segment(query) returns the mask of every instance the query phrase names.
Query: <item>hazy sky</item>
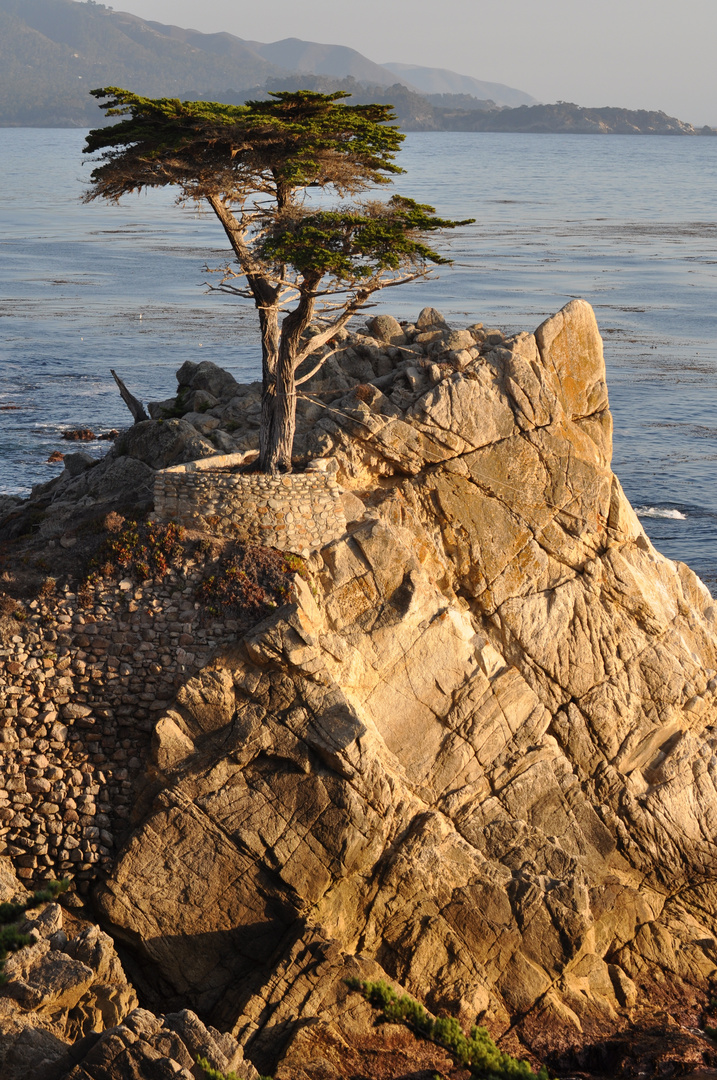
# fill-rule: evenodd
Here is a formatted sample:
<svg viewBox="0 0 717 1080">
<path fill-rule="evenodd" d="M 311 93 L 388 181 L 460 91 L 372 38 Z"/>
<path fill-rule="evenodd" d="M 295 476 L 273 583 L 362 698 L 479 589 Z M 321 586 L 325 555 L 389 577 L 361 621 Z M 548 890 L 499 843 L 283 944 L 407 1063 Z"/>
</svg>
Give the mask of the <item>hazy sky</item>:
<svg viewBox="0 0 717 1080">
<path fill-rule="evenodd" d="M 717 2 L 711 0 L 424 0 L 221 0 L 114 0 L 115 10 L 128 10 L 142 17 L 208 32 L 225 30 L 243 38 L 268 42 L 290 37 L 351 46 L 376 62 L 405 62 L 450 69 L 482 79 L 507 83 L 549 103 L 561 99 L 584 105 L 659 109 L 693 123 L 717 126 L 717 64 L 714 57 L 717 38 Z"/>
</svg>

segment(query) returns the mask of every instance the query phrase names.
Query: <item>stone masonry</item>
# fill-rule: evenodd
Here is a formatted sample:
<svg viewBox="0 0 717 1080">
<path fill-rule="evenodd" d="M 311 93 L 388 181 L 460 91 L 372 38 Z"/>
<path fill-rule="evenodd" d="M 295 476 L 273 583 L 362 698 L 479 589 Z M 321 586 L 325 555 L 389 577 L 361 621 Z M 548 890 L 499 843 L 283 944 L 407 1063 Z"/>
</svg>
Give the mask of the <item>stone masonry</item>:
<svg viewBox="0 0 717 1080">
<path fill-rule="evenodd" d="M 219 456 L 159 470 L 155 480 L 154 496 L 155 518 L 162 522 L 174 521 L 184 526 L 238 539 L 306 556 L 343 535 L 346 530 L 346 520 L 341 497 L 342 491 L 332 476 L 320 471 L 277 476 L 238 473 L 227 471 L 246 460 L 245 454 Z"/>
<path fill-rule="evenodd" d="M 238 628 L 235 620 L 207 621 L 194 597 L 201 574 L 189 565 L 185 570 L 139 584 L 128 579 L 90 585 L 80 594 L 68 591 L 32 602 L 10 643 L 0 650 L 0 852 L 11 856 L 19 876 L 30 886 L 49 878 L 71 877 L 82 893 L 111 859 L 127 832 L 138 779 L 144 774 L 155 720 L 173 699 L 178 687 L 205 665 L 216 647 L 234 639 Z"/>
</svg>

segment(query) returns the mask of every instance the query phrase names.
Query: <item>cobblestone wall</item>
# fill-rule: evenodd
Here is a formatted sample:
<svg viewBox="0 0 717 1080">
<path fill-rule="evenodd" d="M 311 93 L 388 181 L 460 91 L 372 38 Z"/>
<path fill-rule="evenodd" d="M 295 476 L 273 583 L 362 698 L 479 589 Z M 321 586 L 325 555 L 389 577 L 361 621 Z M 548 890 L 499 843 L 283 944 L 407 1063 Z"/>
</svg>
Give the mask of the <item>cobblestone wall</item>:
<svg viewBox="0 0 717 1080">
<path fill-rule="evenodd" d="M 332 477 L 318 471 L 273 477 L 266 475 L 233 473 L 219 470 L 233 464 L 234 460 L 243 461 L 245 455 L 228 455 L 161 470 L 155 480 L 154 500 L 156 520 L 163 522 L 175 521 L 183 525 L 303 555 L 319 549 L 346 532 L 346 521 L 339 486 Z"/>
<path fill-rule="evenodd" d="M 200 576 L 191 569 L 139 586 L 130 581 L 96 584 L 80 595 L 68 591 L 30 604 L 28 616 L 0 652 L 0 853 L 10 854 L 20 877 L 31 883 L 48 878 L 69 876 L 83 893 L 126 835 L 138 777 L 144 774 L 154 724 L 183 682 L 204 666 L 215 647 L 233 640 L 239 627 L 232 619 L 204 625 L 194 597 Z"/>
</svg>

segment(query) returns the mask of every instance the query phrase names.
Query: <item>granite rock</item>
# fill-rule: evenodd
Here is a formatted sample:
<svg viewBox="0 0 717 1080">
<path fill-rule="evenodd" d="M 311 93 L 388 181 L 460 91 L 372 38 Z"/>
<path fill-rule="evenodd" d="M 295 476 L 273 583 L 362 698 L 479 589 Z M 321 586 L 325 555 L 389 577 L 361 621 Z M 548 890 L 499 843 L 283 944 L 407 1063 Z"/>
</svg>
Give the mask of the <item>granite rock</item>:
<svg viewBox="0 0 717 1080">
<path fill-rule="evenodd" d="M 352 1029 L 341 980 L 351 965 L 395 980 L 430 1006 L 483 1022 L 519 1051 L 540 1052 L 608 1037 L 632 1021 L 637 1000 L 692 1018 L 716 974 L 717 863 L 715 859 L 717 644 L 714 601 L 694 573 L 660 556 L 647 538 L 609 466 L 609 428 L 602 343 L 589 305 L 574 301 L 533 334 L 487 344 L 471 363 L 422 392 L 418 385 L 399 417 L 384 414 L 383 395 L 361 394 L 323 429 L 342 482 L 366 508 L 316 562 L 314 583 L 196 676 L 156 728 L 162 790 L 96 896 L 103 919 L 165 979 L 170 1002 L 184 1002 L 238 1038 L 262 1072 L 284 1067 L 298 1051 L 321 1056 L 322 1023 L 339 1039 Z M 276 1014 L 276 994 L 288 1003 Z"/>
<path fill-rule="evenodd" d="M 244 1060 L 281 1079 L 356 1075 L 352 1052 L 372 1028 L 367 1008 L 344 987 L 346 974 L 392 980 L 432 1008 L 485 1024 L 510 1052 L 563 1062 L 562 1070 L 599 1072 L 600 1050 L 641 1030 L 681 1028 L 685 1061 L 711 1061 L 709 1045 L 698 1032 L 717 978 L 717 632 L 714 600 L 692 571 L 655 551 L 610 467 L 611 432 L 602 344 L 593 313 L 585 301 L 573 301 L 534 333 L 508 337 L 475 326 L 460 362 L 450 362 L 452 334 L 437 312 L 423 311 L 400 353 L 377 337 L 349 336 L 317 375 L 297 429 L 298 455 L 331 460 L 349 509 L 347 531 L 308 560 L 308 581 L 296 577 L 293 598 L 187 678 L 157 718 L 135 830 L 94 892 L 103 927 L 130 950 L 165 1019 L 140 1014 L 96 1043 L 97 1070 L 72 1073 L 73 1080 L 101 1076 L 105 1061 L 122 1061 L 123 1076 L 139 1075 L 138 1044 L 156 1064 L 166 1046 L 176 1074 L 187 1067 L 170 1016 L 188 1008 L 225 1035 L 237 1069 Z M 56 982 L 59 1001 L 95 977 L 107 952 L 100 938 L 63 950 L 76 982 Z M 231 388 L 232 397 L 211 410 L 249 442 L 256 437 L 257 388 Z M 51 981 L 50 952 L 38 941 L 20 995 Z M 36 1039 L 64 1038 L 45 1026 Z"/>
</svg>

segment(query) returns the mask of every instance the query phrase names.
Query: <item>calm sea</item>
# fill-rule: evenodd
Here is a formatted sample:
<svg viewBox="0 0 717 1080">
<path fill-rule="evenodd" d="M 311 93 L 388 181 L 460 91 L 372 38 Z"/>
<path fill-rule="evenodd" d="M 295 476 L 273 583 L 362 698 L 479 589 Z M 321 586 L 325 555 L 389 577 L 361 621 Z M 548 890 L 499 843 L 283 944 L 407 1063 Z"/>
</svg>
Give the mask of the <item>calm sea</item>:
<svg viewBox="0 0 717 1080">
<path fill-rule="evenodd" d="M 477 218 L 476 224 L 447 237 L 444 246 L 455 262 L 435 279 L 387 292 L 378 307 L 412 319 L 426 303 L 439 308 L 458 325 L 479 320 L 508 331 L 531 330 L 575 295 L 587 298 L 595 309 L 605 342 L 611 404 L 615 419 L 614 467 L 654 543 L 668 556 L 688 562 L 717 593 L 717 373 L 717 141 L 704 138 L 544 136 L 474 133 L 410 133 L 400 159 L 407 174 L 396 182 L 396 190 L 432 204 L 445 216 Z M 90 168 L 82 163 L 83 131 L 0 128 L 0 406 L 18 406 L 0 411 L 0 492 L 23 492 L 57 472 L 46 460 L 66 427 L 87 426 L 98 432 L 127 424 L 128 416 L 109 375 L 112 366 L 144 401 L 166 398 L 175 391 L 174 371 L 186 360 L 212 359 L 243 381 L 258 376 L 258 347 L 253 310 L 229 298 L 205 292 L 206 266 L 221 265 L 227 256 L 223 233 L 211 217 L 175 205 L 169 192 L 129 198 L 117 206 L 79 202 Z M 107 444 L 84 446 L 99 455 Z"/>
</svg>

